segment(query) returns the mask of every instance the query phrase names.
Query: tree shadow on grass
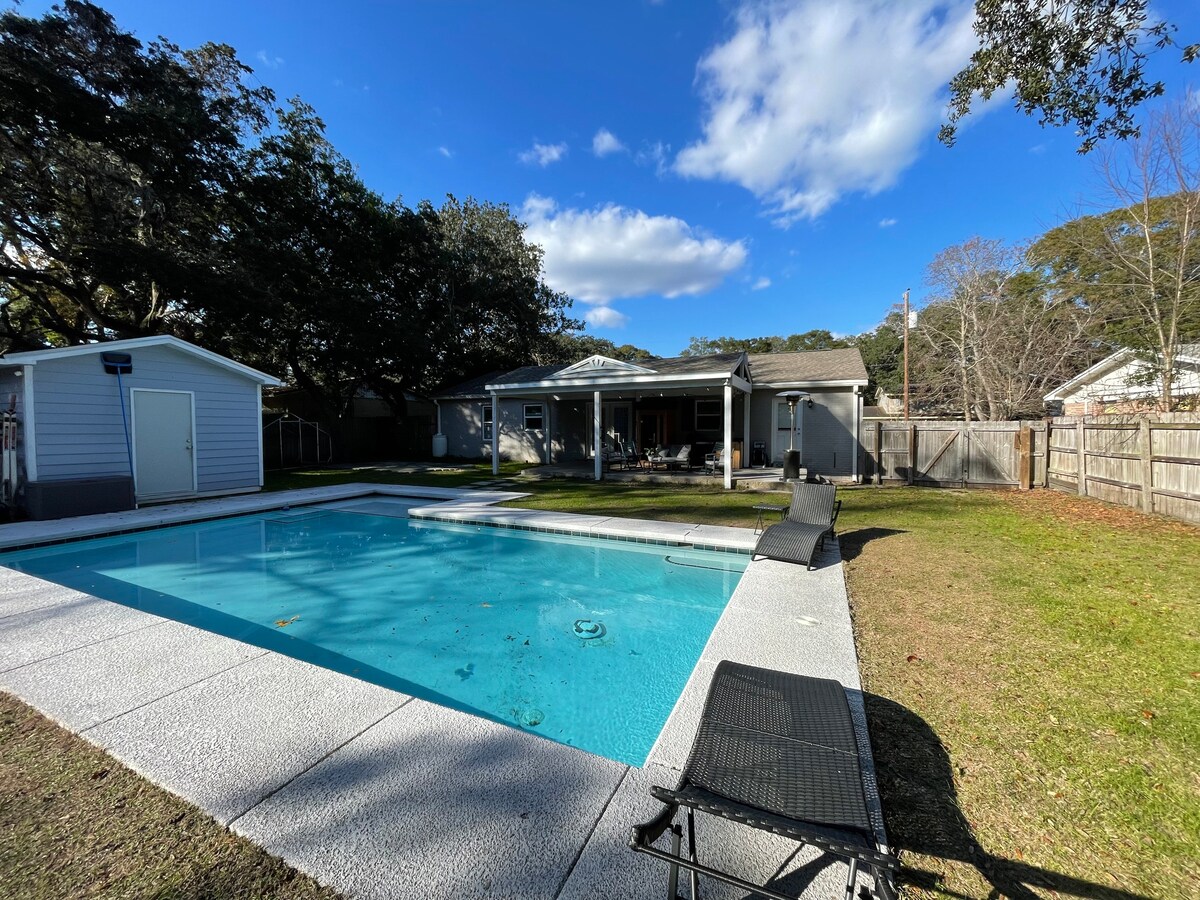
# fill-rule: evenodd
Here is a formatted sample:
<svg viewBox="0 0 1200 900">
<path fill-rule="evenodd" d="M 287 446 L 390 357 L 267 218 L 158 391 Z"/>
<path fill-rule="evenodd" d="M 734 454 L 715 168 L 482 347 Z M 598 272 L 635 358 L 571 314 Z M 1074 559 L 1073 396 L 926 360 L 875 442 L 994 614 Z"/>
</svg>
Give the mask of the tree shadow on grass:
<svg viewBox="0 0 1200 900">
<path fill-rule="evenodd" d="M 870 693 L 863 693 L 889 840 L 896 849 L 971 865 L 992 888 L 988 898 L 1005 897 L 1014 900 L 1041 900 L 1041 891 L 1094 900 L 1146 900 L 1144 895 L 1092 882 L 992 854 L 982 847 L 958 804 L 951 761 L 938 735 L 922 718 L 898 703 Z M 940 874 L 904 866 L 901 880 L 925 889 L 935 889 L 950 896 L 959 896 L 940 886 Z"/>
</svg>

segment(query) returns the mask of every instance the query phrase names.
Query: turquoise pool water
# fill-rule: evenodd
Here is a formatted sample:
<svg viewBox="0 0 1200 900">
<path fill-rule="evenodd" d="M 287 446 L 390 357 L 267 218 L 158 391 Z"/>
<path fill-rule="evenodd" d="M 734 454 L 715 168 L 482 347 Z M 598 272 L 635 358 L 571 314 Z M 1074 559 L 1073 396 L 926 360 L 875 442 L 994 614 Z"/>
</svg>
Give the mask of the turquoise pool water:
<svg viewBox="0 0 1200 900">
<path fill-rule="evenodd" d="M 642 765 L 748 562 L 744 555 L 441 523 L 344 510 L 304 508 L 239 517 L 1 554 L 0 565 L 503 723 L 625 763 Z"/>
</svg>

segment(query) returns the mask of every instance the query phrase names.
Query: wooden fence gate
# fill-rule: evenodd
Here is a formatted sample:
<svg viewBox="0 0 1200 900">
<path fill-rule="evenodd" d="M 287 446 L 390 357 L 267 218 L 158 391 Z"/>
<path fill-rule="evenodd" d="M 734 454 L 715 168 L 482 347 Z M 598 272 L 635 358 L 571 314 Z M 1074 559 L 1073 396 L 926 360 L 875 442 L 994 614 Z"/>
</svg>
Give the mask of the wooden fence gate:
<svg viewBox="0 0 1200 900">
<path fill-rule="evenodd" d="M 911 484 L 946 487 L 1027 487 L 1040 482 L 1045 466 L 1045 422 L 986 422 L 928 421 L 865 422 L 862 438 L 864 478 L 869 482 L 902 481 Z"/>
</svg>

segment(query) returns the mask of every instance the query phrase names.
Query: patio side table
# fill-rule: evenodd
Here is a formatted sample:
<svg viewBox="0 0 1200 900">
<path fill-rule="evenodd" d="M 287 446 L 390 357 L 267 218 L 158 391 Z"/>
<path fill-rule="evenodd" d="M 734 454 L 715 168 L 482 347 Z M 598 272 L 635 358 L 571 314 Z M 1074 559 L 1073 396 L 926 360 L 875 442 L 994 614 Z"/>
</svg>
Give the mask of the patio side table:
<svg viewBox="0 0 1200 900">
<path fill-rule="evenodd" d="M 757 519 L 754 532 L 758 533 L 763 530 L 764 518 L 764 513 L 769 512 L 779 513 L 781 519 L 789 507 L 786 505 L 764 504 L 757 504 L 752 507 L 757 513 Z"/>
</svg>

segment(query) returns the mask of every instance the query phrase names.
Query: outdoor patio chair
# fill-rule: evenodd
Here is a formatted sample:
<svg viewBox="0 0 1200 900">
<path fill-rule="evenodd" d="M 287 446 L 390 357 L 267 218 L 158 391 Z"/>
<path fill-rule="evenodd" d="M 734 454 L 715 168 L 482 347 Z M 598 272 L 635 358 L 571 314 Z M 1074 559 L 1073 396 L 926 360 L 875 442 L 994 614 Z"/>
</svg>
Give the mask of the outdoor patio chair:
<svg viewBox="0 0 1200 900">
<path fill-rule="evenodd" d="M 753 556 L 804 564 L 811 570 L 813 557 L 818 549 L 823 549 L 824 536 L 833 534 L 841 503 L 835 496 L 837 486 L 829 484 L 802 483 L 793 486 L 793 497 L 783 521 L 766 529 L 760 537 L 753 551 Z"/>
<path fill-rule="evenodd" d="M 689 870 L 692 898 L 699 898 L 699 875 L 719 879 L 746 891 L 779 900 L 795 900 L 788 895 L 698 862 L 695 811 L 702 812 L 808 844 L 848 863 L 845 900 L 853 899 L 860 865 L 873 873 L 875 896 L 884 900 L 895 898 L 895 878 L 900 863 L 877 839 L 864 794 L 858 740 L 844 690 L 837 681 L 801 676 L 725 661 L 717 666 L 701 716 L 698 732 L 676 788 L 651 787 L 651 794 L 666 806 L 655 819 L 631 829 L 630 848 L 669 863 L 667 898 L 677 900 L 679 868 Z M 674 822 L 681 806 L 687 809 L 688 856 L 682 854 L 683 826 Z M 653 846 L 668 829 L 671 833 L 669 851 Z"/>
<path fill-rule="evenodd" d="M 625 462 L 626 468 L 641 468 L 642 458 L 634 443 L 630 442 L 624 445 Z"/>
<path fill-rule="evenodd" d="M 671 445 L 666 451 L 662 451 L 658 454 L 650 457 L 651 469 L 656 465 L 661 465 L 668 470 L 686 466 L 690 472 L 691 466 L 691 444 Z"/>
<path fill-rule="evenodd" d="M 709 474 L 718 474 L 723 468 L 723 444 L 718 443 L 714 445 L 712 452 L 705 455 L 704 460 L 704 471 Z"/>
<path fill-rule="evenodd" d="M 601 462 L 609 469 L 616 467 L 627 468 L 627 458 L 625 453 L 619 446 L 615 448 L 605 443 L 601 450 Z"/>
</svg>

